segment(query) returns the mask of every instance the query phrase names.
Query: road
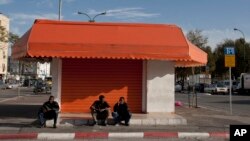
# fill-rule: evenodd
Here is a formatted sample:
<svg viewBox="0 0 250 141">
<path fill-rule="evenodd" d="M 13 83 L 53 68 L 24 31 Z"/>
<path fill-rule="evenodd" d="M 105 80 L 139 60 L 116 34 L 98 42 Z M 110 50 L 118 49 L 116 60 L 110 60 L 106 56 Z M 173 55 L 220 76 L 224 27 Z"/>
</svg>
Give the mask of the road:
<svg viewBox="0 0 250 141">
<path fill-rule="evenodd" d="M 200 106 L 215 110 L 227 112 L 229 112 L 229 95 L 212 95 L 200 93 L 197 94 L 198 107 Z M 236 95 L 232 95 L 233 111 L 233 115 L 246 116 L 250 116 L 250 96 L 248 95 L 240 95 L 234 94 Z M 188 94 L 180 93 L 176 93 L 176 100 L 181 101 L 186 104 L 188 104 Z"/>
<path fill-rule="evenodd" d="M 18 96 L 18 89 L 8 89 L 6 90 L 0 89 L 0 102 L 10 98 L 13 98 Z M 27 95 L 27 93 L 19 93 L 22 95 Z"/>
<path fill-rule="evenodd" d="M 18 88 L 12 89 L 5 89 L 7 90 L 0 89 L 0 102 L 3 102 L 8 100 L 17 98 L 18 96 L 21 97 L 25 96 L 29 96 L 33 95 L 34 97 L 33 88 L 20 87 L 18 90 Z M 19 89 L 19 94 L 18 92 Z"/>
</svg>

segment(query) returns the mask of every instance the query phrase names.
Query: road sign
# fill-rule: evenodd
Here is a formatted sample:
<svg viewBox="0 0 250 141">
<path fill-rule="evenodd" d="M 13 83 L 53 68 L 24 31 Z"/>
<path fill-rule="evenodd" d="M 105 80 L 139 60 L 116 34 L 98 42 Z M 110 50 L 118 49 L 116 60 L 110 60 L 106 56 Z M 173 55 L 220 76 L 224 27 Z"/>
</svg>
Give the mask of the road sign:
<svg viewBox="0 0 250 141">
<path fill-rule="evenodd" d="M 233 47 L 226 47 L 224 50 L 224 54 L 227 55 L 235 55 L 235 48 Z"/>
<path fill-rule="evenodd" d="M 235 67 L 235 55 L 225 55 L 225 67 Z"/>
<path fill-rule="evenodd" d="M 225 59 L 225 67 L 235 67 L 235 48 L 233 47 L 227 47 L 224 49 Z"/>
<path fill-rule="evenodd" d="M 229 89 L 230 87 L 229 92 L 229 100 L 230 112 L 231 116 L 233 112 L 231 111 L 233 110 L 232 105 L 232 84 L 231 71 L 231 67 L 235 67 L 235 48 L 233 47 L 226 47 L 225 49 L 224 47 L 225 61 L 225 67 L 229 67 L 229 77 L 230 81 L 229 84 L 230 82 Z"/>
</svg>

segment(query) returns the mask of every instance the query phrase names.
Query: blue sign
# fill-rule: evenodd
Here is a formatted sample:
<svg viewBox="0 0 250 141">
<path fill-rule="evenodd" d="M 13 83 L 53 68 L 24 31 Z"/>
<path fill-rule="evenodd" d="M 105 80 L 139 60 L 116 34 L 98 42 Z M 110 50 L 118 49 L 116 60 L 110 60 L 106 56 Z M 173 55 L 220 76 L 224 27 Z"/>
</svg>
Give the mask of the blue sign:
<svg viewBox="0 0 250 141">
<path fill-rule="evenodd" d="M 233 47 L 227 47 L 225 48 L 224 49 L 224 54 L 227 55 L 235 55 L 235 48 Z"/>
</svg>

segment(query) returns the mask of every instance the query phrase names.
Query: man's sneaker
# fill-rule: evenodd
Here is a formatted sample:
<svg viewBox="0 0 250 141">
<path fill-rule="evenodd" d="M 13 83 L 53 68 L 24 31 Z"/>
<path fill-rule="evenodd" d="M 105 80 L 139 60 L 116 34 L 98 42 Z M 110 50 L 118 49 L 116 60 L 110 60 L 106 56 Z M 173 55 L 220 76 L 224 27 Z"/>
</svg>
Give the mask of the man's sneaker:
<svg viewBox="0 0 250 141">
<path fill-rule="evenodd" d="M 129 123 L 125 123 L 125 126 L 129 126 Z"/>
<path fill-rule="evenodd" d="M 115 124 L 116 128 L 117 127 L 121 125 L 118 123 Z"/>
<path fill-rule="evenodd" d="M 98 125 L 98 122 L 96 121 L 94 121 L 93 126 Z"/>
<path fill-rule="evenodd" d="M 42 124 L 38 127 L 41 128 L 45 128 L 46 126 L 46 124 Z"/>
<path fill-rule="evenodd" d="M 107 120 L 105 120 L 103 124 L 105 126 L 107 126 Z"/>
<path fill-rule="evenodd" d="M 56 123 L 55 125 L 54 123 L 53 128 L 57 128 Z"/>
</svg>

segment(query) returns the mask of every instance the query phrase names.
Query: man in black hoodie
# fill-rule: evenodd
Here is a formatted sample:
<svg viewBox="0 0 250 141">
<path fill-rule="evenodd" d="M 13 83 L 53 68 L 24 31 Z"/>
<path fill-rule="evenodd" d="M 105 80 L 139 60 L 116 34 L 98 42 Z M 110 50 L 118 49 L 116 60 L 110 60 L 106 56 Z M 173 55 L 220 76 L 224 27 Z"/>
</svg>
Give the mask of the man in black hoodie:
<svg viewBox="0 0 250 141">
<path fill-rule="evenodd" d="M 49 99 L 49 101 L 45 102 L 41 108 L 40 109 L 38 113 L 38 120 L 39 118 L 41 128 L 46 127 L 46 120 L 50 119 L 54 119 L 54 123 L 53 128 L 57 128 L 56 127 L 59 109 L 59 106 L 57 102 L 55 101 L 54 100 L 54 96 L 50 96 Z"/>
<path fill-rule="evenodd" d="M 108 117 L 110 114 L 110 107 L 108 103 L 106 101 L 104 96 L 102 95 L 100 95 L 99 98 L 99 100 L 97 100 L 91 105 L 90 110 L 91 108 L 91 113 L 94 121 L 94 125 L 97 125 L 98 124 L 98 120 L 101 120 L 102 121 L 104 126 L 108 125 L 107 124 Z"/>
<path fill-rule="evenodd" d="M 131 114 L 129 111 L 129 109 L 124 97 L 120 97 L 119 102 L 116 103 L 114 107 L 114 112 L 112 114 L 114 120 L 116 125 L 117 125 L 122 121 L 124 120 L 125 121 L 125 125 L 128 126 L 129 126 L 129 122 L 132 115 Z"/>
</svg>

